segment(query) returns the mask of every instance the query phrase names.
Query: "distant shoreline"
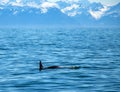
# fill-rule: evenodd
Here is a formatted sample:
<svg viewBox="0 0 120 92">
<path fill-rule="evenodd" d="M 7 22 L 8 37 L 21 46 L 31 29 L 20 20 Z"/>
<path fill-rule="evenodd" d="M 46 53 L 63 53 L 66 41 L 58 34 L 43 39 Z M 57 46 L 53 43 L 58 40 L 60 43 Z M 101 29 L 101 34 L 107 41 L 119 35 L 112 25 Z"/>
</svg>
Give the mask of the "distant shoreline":
<svg viewBox="0 0 120 92">
<path fill-rule="evenodd" d="M 120 28 L 120 26 L 86 26 L 72 25 L 0 25 L 0 28 L 25 28 L 29 29 L 30 28 L 35 29 L 33 28 L 37 29 L 44 28 L 42 29 L 47 28 L 67 28 L 65 29 L 74 28 Z"/>
</svg>

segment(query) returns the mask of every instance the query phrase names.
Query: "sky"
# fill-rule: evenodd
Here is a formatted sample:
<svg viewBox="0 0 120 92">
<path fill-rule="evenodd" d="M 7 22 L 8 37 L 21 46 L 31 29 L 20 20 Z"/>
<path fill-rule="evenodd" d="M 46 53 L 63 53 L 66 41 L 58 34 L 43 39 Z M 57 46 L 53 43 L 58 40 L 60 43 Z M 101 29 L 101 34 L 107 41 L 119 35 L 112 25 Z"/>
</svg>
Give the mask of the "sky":
<svg viewBox="0 0 120 92">
<path fill-rule="evenodd" d="M 91 2 L 101 2 L 103 4 L 112 6 L 110 5 L 116 5 L 114 4 L 120 3 L 120 0 L 88 0 Z"/>
<path fill-rule="evenodd" d="M 85 1 L 83 2 L 88 1 L 86 0 L 0 0 L 0 2 L 4 3 L 11 2 L 32 2 L 30 1 L 35 2 L 33 1 L 38 2 L 43 2 L 47 1 L 52 2 L 62 1 L 67 2 L 80 2 Z M 100 2 L 105 5 L 111 6 L 116 4 L 120 2 L 120 0 L 88 0 L 90 2 Z"/>
</svg>

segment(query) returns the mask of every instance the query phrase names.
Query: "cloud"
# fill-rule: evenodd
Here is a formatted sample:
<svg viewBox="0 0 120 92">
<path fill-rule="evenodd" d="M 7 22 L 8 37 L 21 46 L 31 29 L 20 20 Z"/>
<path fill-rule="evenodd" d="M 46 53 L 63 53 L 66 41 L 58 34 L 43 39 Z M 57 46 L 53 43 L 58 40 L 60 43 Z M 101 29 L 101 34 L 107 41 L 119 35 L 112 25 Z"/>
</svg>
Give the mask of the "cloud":
<svg viewBox="0 0 120 92">
<path fill-rule="evenodd" d="M 46 13 L 48 9 L 53 7 L 58 8 L 59 8 L 59 5 L 57 3 L 51 2 L 43 2 L 40 7 L 41 7 L 42 13 Z"/>
<path fill-rule="evenodd" d="M 106 7 L 105 5 L 104 7 L 100 9 L 97 11 L 92 11 L 90 8 L 89 13 L 96 19 L 100 19 L 108 9 L 107 5 Z"/>
</svg>

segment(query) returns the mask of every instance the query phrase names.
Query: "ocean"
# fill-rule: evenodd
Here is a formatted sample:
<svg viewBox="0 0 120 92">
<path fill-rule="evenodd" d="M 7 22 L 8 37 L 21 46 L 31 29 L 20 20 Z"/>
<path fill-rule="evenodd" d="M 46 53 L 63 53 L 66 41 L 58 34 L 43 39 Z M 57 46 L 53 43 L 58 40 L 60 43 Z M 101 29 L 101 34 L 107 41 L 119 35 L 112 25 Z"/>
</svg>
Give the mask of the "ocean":
<svg viewBox="0 0 120 92">
<path fill-rule="evenodd" d="M 0 30 L 0 92 L 119 92 L 120 90 L 120 28 L 99 28 L 95 27 L 91 28 L 69 27 L 68 28 L 62 27 L 49 28 L 44 27 L 38 28 L 33 27 L 29 28 L 19 27 L 2 27 Z M 39 63 L 40 59 L 45 67 L 53 65 L 64 66 L 80 66 L 80 69 L 48 69 L 39 71 Z"/>
</svg>

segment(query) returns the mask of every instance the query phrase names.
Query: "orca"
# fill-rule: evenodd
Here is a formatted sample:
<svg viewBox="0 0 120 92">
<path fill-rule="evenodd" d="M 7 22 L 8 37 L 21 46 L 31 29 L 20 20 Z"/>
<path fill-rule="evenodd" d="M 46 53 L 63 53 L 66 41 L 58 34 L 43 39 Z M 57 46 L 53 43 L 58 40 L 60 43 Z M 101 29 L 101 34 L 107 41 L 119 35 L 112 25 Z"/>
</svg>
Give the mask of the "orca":
<svg viewBox="0 0 120 92">
<path fill-rule="evenodd" d="M 52 65 L 54 66 L 43 67 L 43 65 L 41 61 L 39 63 L 39 69 L 40 71 L 46 69 L 58 69 L 62 68 L 73 69 L 79 69 L 81 67 L 79 66 L 68 66 L 70 67 L 66 66 L 60 66 Z"/>
</svg>

